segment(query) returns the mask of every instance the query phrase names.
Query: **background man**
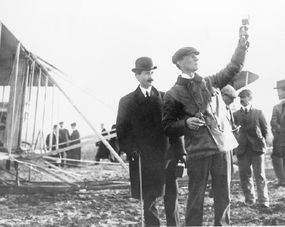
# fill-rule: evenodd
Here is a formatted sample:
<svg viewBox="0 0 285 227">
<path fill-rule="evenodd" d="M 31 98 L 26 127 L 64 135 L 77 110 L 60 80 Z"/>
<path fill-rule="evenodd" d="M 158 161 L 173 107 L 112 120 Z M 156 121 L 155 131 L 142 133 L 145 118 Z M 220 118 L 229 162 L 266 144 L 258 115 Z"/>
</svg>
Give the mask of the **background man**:
<svg viewBox="0 0 285 227">
<path fill-rule="evenodd" d="M 276 175 L 278 180 L 278 182 L 277 186 L 281 186 L 285 187 L 285 132 L 285 80 L 280 80 L 282 81 L 277 81 L 277 85 L 276 88 L 277 90 L 280 103 L 274 106 L 272 114 L 271 122 L 271 127 L 274 138 L 273 141 L 273 151 L 271 156 L 274 169 Z"/>
<path fill-rule="evenodd" d="M 231 131 L 232 129 L 226 117 L 226 109 L 219 90 L 229 83 L 232 78 L 239 72 L 243 65 L 246 50 L 248 46 L 246 39 L 240 38 L 238 47 L 227 67 L 215 75 L 204 78 L 200 77 L 196 72 L 198 69 L 198 57 L 199 52 L 193 47 L 187 47 L 179 49 L 172 57 L 172 62 L 181 70 L 181 74 L 178 78 L 176 83 L 165 95 L 164 100 L 163 126 L 165 131 L 168 136 L 180 136 L 184 135 L 185 146 L 187 153 L 187 167 L 189 179 L 189 189 L 185 221 L 186 219 L 186 226 L 198 226 L 202 225 L 204 195 L 209 174 L 211 171 L 214 201 L 215 217 L 215 225 L 224 225 L 229 224 L 229 204 L 230 200 L 229 196 L 230 184 L 230 150 L 238 145 Z"/>
<path fill-rule="evenodd" d="M 96 146 L 98 146 L 97 152 L 95 156 L 95 161 L 100 161 L 100 159 L 110 159 L 110 152 L 109 150 L 101 140 L 96 143 Z M 101 135 L 103 136 L 107 136 L 108 134 L 107 130 L 105 128 L 103 123 L 101 123 Z"/>
<path fill-rule="evenodd" d="M 78 130 L 76 128 L 76 124 L 74 121 L 71 125 L 72 132 L 70 136 L 70 141 L 69 145 L 72 146 L 78 144 L 80 144 L 80 134 Z M 66 155 L 68 159 L 82 160 L 81 159 L 81 147 L 77 147 L 79 148 L 76 148 L 66 151 Z M 72 165 L 76 165 L 75 166 L 79 165 L 79 162 L 76 162 L 68 161 L 66 162 Z"/>
<path fill-rule="evenodd" d="M 253 205 L 256 199 L 255 196 L 251 167 L 253 168 L 253 172 L 256 183 L 258 200 L 259 205 L 263 208 L 269 208 L 269 203 L 268 192 L 266 179 L 265 172 L 264 154 L 266 150 L 266 143 L 265 143 L 268 133 L 268 126 L 265 118 L 261 110 L 254 108 L 251 103 L 253 97 L 252 93 L 249 89 L 245 89 L 239 93 L 240 101 L 242 106 L 240 110 L 239 110 L 234 113 L 234 117 L 236 124 L 241 126 L 238 135 L 238 141 L 239 145 L 237 149 L 237 154 L 239 170 L 241 185 L 245 198 L 245 203 L 248 205 Z"/>
<path fill-rule="evenodd" d="M 127 153 L 129 161 L 131 188 L 132 197 L 140 199 L 139 155 L 141 159 L 142 183 L 144 206 L 144 217 L 146 226 L 159 226 L 160 223 L 156 206 L 156 199 L 163 195 L 165 173 L 164 168 L 165 163 L 164 158 L 168 143 L 167 138 L 164 134 L 161 122 L 162 116 L 162 93 L 152 86 L 152 74 L 157 67 L 153 65 L 152 59 L 148 57 L 141 57 L 136 60 L 135 66 L 132 70 L 140 84 L 136 90 L 120 99 L 116 125 L 120 150 Z M 165 195 L 165 206 L 167 218 L 167 224 L 172 226 L 179 225 L 178 220 L 177 197 L 177 191 L 175 177 L 171 180 L 167 179 L 166 192 L 174 188 L 174 192 L 171 191 Z"/>
<path fill-rule="evenodd" d="M 57 150 L 57 146 L 58 144 L 57 140 L 58 132 L 58 125 L 55 125 L 54 124 L 52 133 L 48 134 L 46 138 L 46 146 L 48 151 L 53 151 Z M 52 163 L 56 165 L 59 165 L 60 161 L 60 153 L 53 155 L 49 155 L 54 158 L 58 158 L 58 160 L 54 160 L 50 161 Z"/>
<path fill-rule="evenodd" d="M 69 144 L 69 136 L 70 138 L 69 131 L 65 128 L 64 127 L 64 122 L 59 122 L 59 127 L 60 125 L 59 132 L 59 149 L 66 148 Z M 61 157 L 62 158 L 66 157 L 66 152 L 62 152 L 60 153 Z M 61 166 L 64 166 L 64 162 L 62 159 Z"/>
</svg>

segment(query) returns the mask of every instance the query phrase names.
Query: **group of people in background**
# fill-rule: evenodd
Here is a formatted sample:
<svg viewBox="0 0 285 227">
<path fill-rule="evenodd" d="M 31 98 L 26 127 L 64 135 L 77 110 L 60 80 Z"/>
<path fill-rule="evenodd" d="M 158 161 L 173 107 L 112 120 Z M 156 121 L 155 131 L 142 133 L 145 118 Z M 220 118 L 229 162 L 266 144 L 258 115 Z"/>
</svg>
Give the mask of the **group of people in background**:
<svg viewBox="0 0 285 227">
<path fill-rule="evenodd" d="M 246 36 L 240 36 L 238 44 L 229 64 L 219 72 L 211 76 L 202 77 L 197 74 L 199 51 L 192 47 L 183 47 L 174 53 L 172 61 L 181 72 L 174 86 L 166 92 L 159 91 L 152 85 L 154 72 L 157 68 L 150 57 L 142 57 L 137 59 L 133 71 L 139 84 L 136 90 L 121 98 L 118 111 L 116 124 L 119 148 L 128 155 L 131 186 L 131 194 L 133 198 L 143 199 L 144 219 L 146 226 L 160 226 L 160 221 L 158 211 L 156 207 L 158 197 L 163 196 L 167 223 L 168 226 L 180 226 L 178 200 L 178 188 L 176 170 L 178 162 L 186 164 L 189 179 L 187 203 L 185 217 L 185 226 L 201 226 L 203 222 L 203 207 L 205 192 L 210 174 L 212 179 L 212 192 L 214 200 L 214 225 L 230 225 L 230 185 L 232 172 L 233 156 L 237 156 L 241 186 L 244 196 L 244 204 L 261 210 L 270 209 L 270 204 L 265 173 L 265 159 L 266 145 L 268 141 L 269 127 L 262 111 L 252 105 L 253 95 L 252 91 L 246 88 L 238 93 L 230 84 L 233 79 L 242 69 L 249 44 Z M 284 151 L 285 145 L 285 80 L 277 82 L 277 89 L 281 103 L 274 107 L 271 124 L 274 137 L 272 158 L 274 168 L 279 181 L 278 186 L 284 186 L 285 180 L 285 155 Z M 241 108 L 234 112 L 231 105 L 236 97 L 240 99 Z M 257 197 L 254 190 L 253 175 L 255 180 L 257 191 Z"/>
<path fill-rule="evenodd" d="M 97 151 L 95 155 L 95 161 L 99 162 L 102 159 L 106 159 L 111 161 L 112 162 L 117 162 L 117 161 L 110 152 L 108 148 L 104 145 L 104 144 L 101 140 L 97 142 L 96 143 Z M 116 134 L 116 126 L 117 125 L 113 124 L 110 131 L 108 133 L 107 131 L 102 122 L 101 127 L 101 135 L 103 136 L 107 136 L 109 133 L 110 139 L 107 139 L 107 140 L 113 149 L 117 152 L 120 157 L 121 153 L 120 151 Z"/>
<path fill-rule="evenodd" d="M 76 127 L 77 125 L 75 122 L 71 123 L 71 133 L 69 133 L 69 130 L 64 127 L 64 122 L 59 122 L 59 128 L 57 124 L 53 126 L 53 132 L 47 135 L 46 142 L 47 151 L 54 151 L 58 149 L 62 149 L 67 148 L 65 151 L 55 154 L 50 156 L 56 159 L 52 162 L 57 165 L 62 166 L 62 167 L 66 165 L 67 167 L 78 166 L 80 162 L 72 160 L 81 160 L 81 148 L 80 146 L 68 149 L 69 146 L 70 147 L 75 145 L 80 144 L 80 134 Z"/>
</svg>

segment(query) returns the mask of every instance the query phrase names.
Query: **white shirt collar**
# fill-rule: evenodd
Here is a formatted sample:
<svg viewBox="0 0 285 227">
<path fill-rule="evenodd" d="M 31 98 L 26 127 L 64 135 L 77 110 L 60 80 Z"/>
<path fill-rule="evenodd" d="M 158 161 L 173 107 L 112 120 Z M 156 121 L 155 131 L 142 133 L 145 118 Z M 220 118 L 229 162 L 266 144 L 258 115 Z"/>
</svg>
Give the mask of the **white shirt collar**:
<svg viewBox="0 0 285 227">
<path fill-rule="evenodd" d="M 243 105 L 242 108 L 244 111 L 245 111 L 249 112 L 252 106 L 253 105 L 249 104 L 248 105 L 244 107 Z"/>
<path fill-rule="evenodd" d="M 182 78 L 191 79 L 193 79 L 195 75 L 196 74 L 192 73 L 191 76 L 182 72 L 181 75 Z"/>
<path fill-rule="evenodd" d="M 147 91 L 150 97 L 151 93 L 152 86 L 151 86 L 147 89 L 140 86 L 139 86 L 144 96 L 146 97 L 146 93 Z"/>
</svg>

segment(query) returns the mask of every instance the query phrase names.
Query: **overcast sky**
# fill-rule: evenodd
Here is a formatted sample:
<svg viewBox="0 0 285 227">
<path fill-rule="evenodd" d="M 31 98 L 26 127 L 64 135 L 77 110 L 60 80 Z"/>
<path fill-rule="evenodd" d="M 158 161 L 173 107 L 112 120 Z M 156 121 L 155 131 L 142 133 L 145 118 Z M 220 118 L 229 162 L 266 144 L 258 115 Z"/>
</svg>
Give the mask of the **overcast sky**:
<svg viewBox="0 0 285 227">
<path fill-rule="evenodd" d="M 244 68 L 259 75 L 260 79 L 249 87 L 255 92 L 255 102 L 258 107 L 262 108 L 269 118 L 271 114 L 272 107 L 278 100 L 273 88 L 277 80 L 285 78 L 283 62 L 285 46 L 285 13 L 285 0 L 241 0 L 237 1 L 225 0 L 215 1 L 169 0 L 146 0 L 142 1 L 130 0 L 24 0 L 0 0 L 0 19 L 7 27 L 22 43 L 28 49 L 59 68 L 68 75 L 67 79 L 73 83 L 85 89 L 85 93 L 78 88 L 74 92 L 71 88 L 67 90 L 76 103 L 94 124 L 105 122 L 108 127 L 115 122 L 117 107 L 119 98 L 135 89 L 137 82 L 131 70 L 134 66 L 135 59 L 142 56 L 151 56 L 158 67 L 154 75 L 154 86 L 164 91 L 168 90 L 174 83 L 179 73 L 178 69 L 171 63 L 172 54 L 179 48 L 185 46 L 193 46 L 200 51 L 198 73 L 203 76 L 214 74 L 225 66 L 229 61 L 236 46 L 238 38 L 238 30 L 243 17 L 250 15 L 249 36 L 250 46 Z M 71 116 L 66 122 L 73 120 Z"/>
</svg>

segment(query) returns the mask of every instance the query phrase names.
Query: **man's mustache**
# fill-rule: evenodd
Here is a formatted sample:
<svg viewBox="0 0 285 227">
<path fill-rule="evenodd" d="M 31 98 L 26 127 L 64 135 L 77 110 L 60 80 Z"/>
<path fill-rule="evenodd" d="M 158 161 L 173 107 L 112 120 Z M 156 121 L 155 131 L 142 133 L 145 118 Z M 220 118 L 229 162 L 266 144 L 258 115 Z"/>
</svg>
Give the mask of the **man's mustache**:
<svg viewBox="0 0 285 227">
<path fill-rule="evenodd" d="M 146 81 L 150 82 L 153 82 L 153 79 L 149 79 Z"/>
</svg>

